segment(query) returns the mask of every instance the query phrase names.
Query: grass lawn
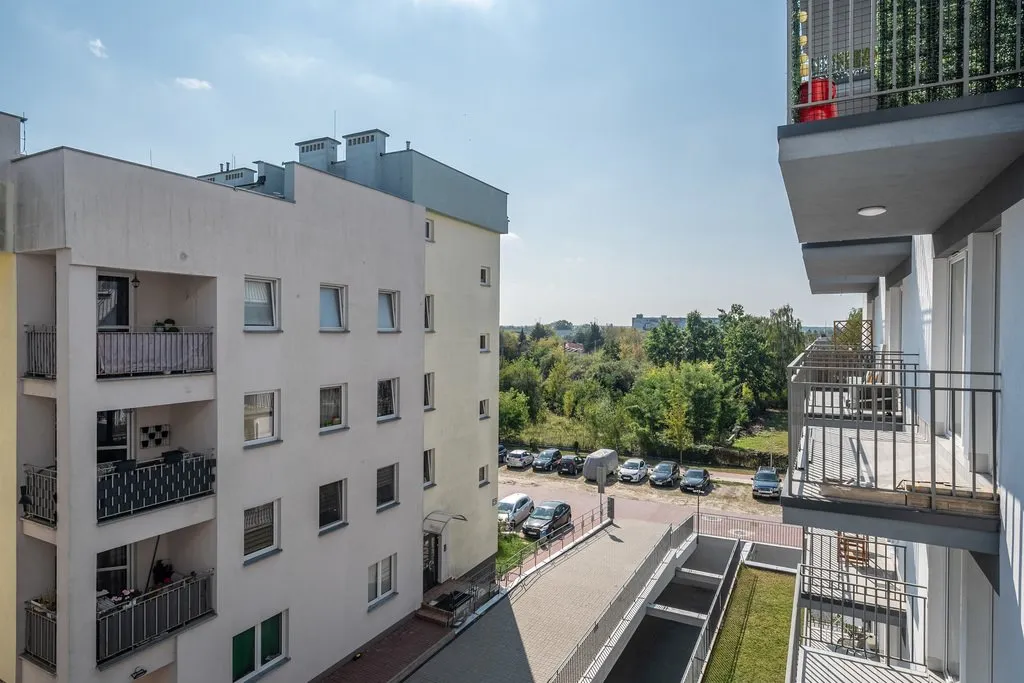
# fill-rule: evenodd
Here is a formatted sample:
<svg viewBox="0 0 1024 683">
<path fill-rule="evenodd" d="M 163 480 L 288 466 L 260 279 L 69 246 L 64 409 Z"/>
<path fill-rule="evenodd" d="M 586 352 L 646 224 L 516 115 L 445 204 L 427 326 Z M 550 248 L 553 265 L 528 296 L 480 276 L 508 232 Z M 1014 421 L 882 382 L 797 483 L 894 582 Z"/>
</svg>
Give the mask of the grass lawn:
<svg viewBox="0 0 1024 683">
<path fill-rule="evenodd" d="M 518 534 L 508 534 L 500 533 L 498 537 L 498 548 L 496 560 L 496 569 L 499 574 L 503 573 L 508 569 L 510 564 L 516 559 L 516 554 L 522 549 L 532 544 Z"/>
<path fill-rule="evenodd" d="M 741 567 L 703 679 L 704 683 L 783 683 L 787 664 L 788 643 L 795 579 L 792 575 Z"/>
<path fill-rule="evenodd" d="M 751 433 L 745 434 L 736 439 L 733 444 L 735 448 L 743 450 L 751 450 L 783 455 L 788 454 L 788 428 L 787 415 L 785 411 L 767 411 L 758 426 Z"/>
</svg>

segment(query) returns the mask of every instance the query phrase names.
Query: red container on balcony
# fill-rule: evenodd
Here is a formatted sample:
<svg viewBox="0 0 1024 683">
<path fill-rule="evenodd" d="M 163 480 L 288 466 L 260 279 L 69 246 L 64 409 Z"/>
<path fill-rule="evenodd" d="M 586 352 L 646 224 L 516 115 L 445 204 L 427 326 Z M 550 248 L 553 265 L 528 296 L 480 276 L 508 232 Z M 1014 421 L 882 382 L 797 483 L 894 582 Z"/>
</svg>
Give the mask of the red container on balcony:
<svg viewBox="0 0 1024 683">
<path fill-rule="evenodd" d="M 833 99 L 837 96 L 837 86 L 828 79 L 822 78 L 817 78 L 801 84 L 799 88 L 798 105 L 803 105 L 813 102 L 818 102 Z M 797 109 L 799 122 L 803 122 L 828 119 L 834 118 L 838 116 L 837 104 L 833 102 L 828 104 L 804 106 Z"/>
</svg>

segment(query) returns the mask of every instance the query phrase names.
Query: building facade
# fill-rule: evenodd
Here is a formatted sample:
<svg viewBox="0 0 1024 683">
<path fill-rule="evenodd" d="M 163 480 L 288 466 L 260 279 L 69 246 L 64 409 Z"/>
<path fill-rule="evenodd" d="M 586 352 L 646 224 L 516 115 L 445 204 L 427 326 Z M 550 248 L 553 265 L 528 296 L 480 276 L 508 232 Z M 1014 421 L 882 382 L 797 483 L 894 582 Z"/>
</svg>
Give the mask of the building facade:
<svg viewBox="0 0 1024 683">
<path fill-rule="evenodd" d="M 22 514 L 7 520 L 0 534 L 7 569 L 0 590 L 4 619 L 0 679 L 9 681 L 204 680 L 309 680 L 419 607 L 424 587 L 424 445 L 428 437 L 426 403 L 428 290 L 428 209 L 410 197 L 345 180 L 315 165 L 320 141 L 300 143 L 300 162 L 224 170 L 198 179 L 67 148 L 18 156 L 19 125 L 2 126 L 5 253 L 0 253 L 0 275 L 6 284 L 0 302 L 0 341 L 6 349 L 0 369 L 3 433 L 0 495 Z M 459 448 L 475 444 L 493 457 L 495 420 L 480 420 L 480 400 L 497 407 L 497 371 L 489 384 L 482 361 L 476 376 L 459 380 L 435 413 L 460 428 Z M 467 518 L 452 572 L 494 554 L 492 498 L 476 482 L 456 496 L 475 504 L 453 512 Z M 493 280 L 493 304 L 462 312 L 448 339 L 472 350 L 464 364 L 478 361 L 479 330 L 497 329 L 497 279 Z M 449 269 L 466 271 L 465 290 L 477 295 L 481 265 L 497 269 L 497 254 L 475 245 L 451 248 Z M 416 181 L 440 186 L 449 211 L 458 211 L 458 193 L 427 170 Z M 487 514 L 489 538 L 471 536 Z M 449 305 L 434 294 L 435 311 Z"/>
<path fill-rule="evenodd" d="M 1019 55 L 1003 60 L 1007 25 L 1011 42 L 1024 22 L 1019 6 L 943 5 L 921 19 L 952 30 L 943 36 L 967 36 L 971 55 L 998 55 L 984 64 L 953 60 L 936 73 L 927 70 L 932 48 L 942 43 L 938 32 L 910 30 L 909 49 L 892 39 L 905 34 L 904 14 L 925 3 L 790 1 L 790 120 L 778 130 L 780 164 L 812 293 L 859 293 L 865 296 L 864 323 L 840 345 L 820 339 L 790 366 L 790 470 L 783 485 L 783 520 L 807 528 L 791 647 L 790 681 L 856 680 L 1001 682 L 1019 680 L 1024 664 L 1024 547 L 1021 540 L 1024 469 L 1016 453 L 1020 448 L 1024 363 L 1015 329 L 1024 312 L 1024 277 L 1013 265 L 1024 250 L 1024 76 Z M 928 76 L 908 91 L 880 64 Z"/>
</svg>

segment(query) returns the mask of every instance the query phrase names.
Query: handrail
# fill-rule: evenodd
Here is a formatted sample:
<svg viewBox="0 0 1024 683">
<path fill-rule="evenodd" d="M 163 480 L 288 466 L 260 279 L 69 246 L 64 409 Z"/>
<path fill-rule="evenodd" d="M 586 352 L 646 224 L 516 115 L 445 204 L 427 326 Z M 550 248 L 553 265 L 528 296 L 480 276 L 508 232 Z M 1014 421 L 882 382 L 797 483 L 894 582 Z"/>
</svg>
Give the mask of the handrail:
<svg viewBox="0 0 1024 683">
<path fill-rule="evenodd" d="M 606 512 L 607 502 L 603 501 L 600 505 L 586 512 L 559 528 L 551 531 L 545 536 L 518 551 L 513 555 L 512 559 L 497 568 L 497 581 L 507 587 L 511 583 L 509 579 L 514 570 L 518 570 L 514 580 L 522 576 L 526 568 L 526 558 L 533 556 L 533 567 L 538 564 L 537 556 L 541 551 L 548 550 L 548 557 L 554 551 L 549 548 L 557 541 L 563 540 L 565 536 L 571 534 L 574 541 L 578 529 L 581 535 L 586 533 L 588 521 L 591 530 L 606 520 Z"/>
<path fill-rule="evenodd" d="M 151 461 L 124 461 L 99 465 L 97 469 L 97 520 L 100 521 L 213 494 L 215 489 L 216 458 L 214 448 L 198 451 L 171 452 Z M 122 465 L 128 468 L 121 470 Z"/>
</svg>

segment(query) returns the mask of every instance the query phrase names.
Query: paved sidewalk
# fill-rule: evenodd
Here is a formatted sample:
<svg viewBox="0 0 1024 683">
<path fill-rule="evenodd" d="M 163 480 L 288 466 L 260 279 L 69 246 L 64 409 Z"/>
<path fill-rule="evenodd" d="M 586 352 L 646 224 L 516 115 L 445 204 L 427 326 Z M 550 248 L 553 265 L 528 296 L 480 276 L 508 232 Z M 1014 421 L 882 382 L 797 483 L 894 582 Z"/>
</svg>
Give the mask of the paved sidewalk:
<svg viewBox="0 0 1024 683">
<path fill-rule="evenodd" d="M 665 533 L 668 525 L 636 520 L 618 520 L 615 526 L 604 529 L 583 545 L 572 549 L 542 570 L 524 580 L 506 600 L 502 600 L 408 679 L 409 683 L 545 683 L 588 632 L 624 583 Z"/>
</svg>

